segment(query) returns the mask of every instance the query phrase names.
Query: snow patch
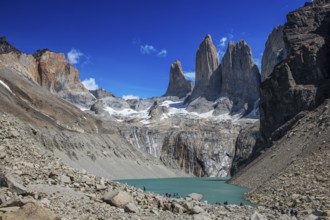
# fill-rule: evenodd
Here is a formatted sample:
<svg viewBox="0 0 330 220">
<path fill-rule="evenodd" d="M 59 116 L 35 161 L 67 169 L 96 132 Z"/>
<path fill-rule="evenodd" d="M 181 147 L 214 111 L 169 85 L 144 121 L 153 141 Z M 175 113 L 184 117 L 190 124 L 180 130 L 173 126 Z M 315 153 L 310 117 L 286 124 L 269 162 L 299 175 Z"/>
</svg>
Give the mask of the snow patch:
<svg viewBox="0 0 330 220">
<path fill-rule="evenodd" d="M 143 119 L 147 119 L 149 118 L 147 110 L 140 111 L 136 111 L 132 109 L 126 108 L 128 109 L 116 110 L 108 106 L 103 109 L 106 111 L 112 116 L 119 118 L 132 118 Z"/>
<path fill-rule="evenodd" d="M 9 86 L 1 80 L 0 79 L 0 84 L 4 87 L 11 93 L 13 94 L 13 93 Z"/>
</svg>

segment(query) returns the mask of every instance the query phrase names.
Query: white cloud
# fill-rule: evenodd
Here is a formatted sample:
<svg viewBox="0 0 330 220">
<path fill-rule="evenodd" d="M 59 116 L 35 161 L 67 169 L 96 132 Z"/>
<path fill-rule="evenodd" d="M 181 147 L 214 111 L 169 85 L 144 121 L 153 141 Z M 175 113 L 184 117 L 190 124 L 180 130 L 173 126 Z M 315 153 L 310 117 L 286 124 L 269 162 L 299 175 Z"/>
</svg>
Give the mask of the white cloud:
<svg viewBox="0 0 330 220">
<path fill-rule="evenodd" d="M 258 66 L 259 70 L 261 70 L 261 59 L 257 58 L 254 58 L 254 61 L 257 66 Z"/>
<path fill-rule="evenodd" d="M 221 48 L 219 48 L 218 52 L 217 50 L 219 60 L 221 60 L 225 54 L 225 50 L 224 50 Z"/>
<path fill-rule="evenodd" d="M 167 50 L 165 49 L 160 50 L 160 51 L 153 46 L 153 45 L 146 44 L 144 45 L 140 45 L 140 50 L 141 54 L 146 55 L 155 55 L 159 57 L 166 57 L 167 55 Z"/>
<path fill-rule="evenodd" d="M 159 52 L 158 52 L 157 56 L 162 57 L 166 57 L 167 55 L 167 51 L 168 50 L 164 49 L 162 50 Z"/>
<path fill-rule="evenodd" d="M 190 80 L 195 81 L 195 72 L 191 71 L 189 72 L 184 72 L 184 77 L 185 75 L 186 79 Z"/>
<path fill-rule="evenodd" d="M 227 36 L 223 36 L 220 40 L 219 44 L 217 45 L 218 51 L 217 51 L 219 59 L 220 60 L 222 59 L 225 54 L 227 44 L 225 44 L 229 41 L 227 40 L 231 40 L 235 37 L 234 36 L 232 33 L 228 33 L 230 34 L 227 34 Z"/>
<path fill-rule="evenodd" d="M 225 47 L 226 43 L 228 39 L 227 37 L 223 37 L 220 39 L 220 43 L 219 46 L 224 47 Z"/>
<path fill-rule="evenodd" d="M 142 54 L 150 54 L 157 53 L 157 51 L 154 46 L 146 44 L 147 45 L 142 45 L 140 46 L 140 50 Z"/>
<path fill-rule="evenodd" d="M 131 95 L 123 95 L 122 98 L 126 100 L 135 99 L 140 99 L 140 97 L 139 96 Z"/>
<path fill-rule="evenodd" d="M 72 64 L 76 64 L 79 63 L 80 58 L 84 55 L 84 54 L 74 48 L 72 48 L 67 54 L 68 61 Z"/>
<path fill-rule="evenodd" d="M 95 90 L 99 88 L 99 87 L 96 83 L 95 79 L 93 78 L 88 78 L 90 79 L 86 79 L 82 81 L 82 83 L 86 89 L 91 90 Z"/>
</svg>

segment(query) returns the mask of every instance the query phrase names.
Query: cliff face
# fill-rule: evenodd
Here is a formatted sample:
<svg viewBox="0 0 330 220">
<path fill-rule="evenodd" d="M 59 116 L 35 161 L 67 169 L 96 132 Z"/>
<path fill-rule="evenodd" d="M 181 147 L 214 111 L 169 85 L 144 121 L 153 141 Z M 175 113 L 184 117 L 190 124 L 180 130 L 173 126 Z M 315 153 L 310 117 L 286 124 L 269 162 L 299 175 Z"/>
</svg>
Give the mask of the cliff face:
<svg viewBox="0 0 330 220">
<path fill-rule="evenodd" d="M 95 101 L 95 97 L 86 89 L 80 81 L 78 70 L 67 61 L 64 54 L 52 52 L 46 49 L 37 51 L 32 55 L 26 54 L 20 51 L 7 42 L 5 37 L 0 38 L 0 59 L 1 65 L 13 70 L 16 70 L 18 74 L 27 78 L 38 84 L 52 93 L 55 93 L 64 99 L 79 106 L 88 107 Z"/>
<path fill-rule="evenodd" d="M 287 51 L 285 47 L 284 39 L 283 38 L 283 34 L 284 26 L 280 25 L 273 30 L 269 36 L 265 45 L 265 49 L 262 57 L 261 76 L 261 81 L 264 81 L 270 74 L 274 69 L 274 67 L 284 59 L 285 59 L 287 55 Z"/>
<path fill-rule="evenodd" d="M 50 51 L 46 49 L 47 50 L 39 50 L 34 53 L 34 56 L 38 64 L 38 69 L 40 77 L 40 82 L 41 86 L 53 93 L 57 93 L 60 97 L 69 101 L 74 104 L 81 106 L 89 106 L 96 100 L 94 96 L 86 89 L 80 81 L 79 76 L 78 70 L 69 63 L 66 59 L 64 54 L 60 53 L 55 53 Z"/>
<path fill-rule="evenodd" d="M 256 65 L 253 60 L 251 50 L 245 41 L 240 41 L 236 44 L 232 43 L 234 42 L 229 42 L 227 50 L 223 58 L 221 65 L 222 72 L 221 93 L 221 97 L 227 97 L 233 101 L 233 107 L 232 112 L 235 112 L 241 109 L 247 108 L 245 105 L 248 104 L 248 109 L 245 110 L 252 110 L 253 106 L 255 102 L 259 97 L 259 92 L 260 76 L 259 71 Z"/>
<path fill-rule="evenodd" d="M 16 70 L 19 75 L 26 77 L 38 84 L 40 83 L 40 78 L 38 70 L 38 66 L 36 61 L 32 55 L 25 54 L 14 47 L 8 42 L 7 43 L 6 37 L 1 37 L 0 40 L 0 61 L 2 66 L 6 66 L 8 68 Z"/>
<path fill-rule="evenodd" d="M 187 96 L 192 90 L 192 84 L 190 81 L 186 80 L 182 70 L 181 63 L 181 62 L 177 60 L 176 59 L 171 66 L 170 71 L 170 81 L 166 92 L 164 96 L 176 96 L 180 98 L 183 98 Z"/>
<path fill-rule="evenodd" d="M 324 99 L 330 96 L 330 65 L 329 61 L 330 53 L 329 43 L 330 31 L 330 5 L 327 1 L 319 0 L 288 14 L 286 23 L 284 29 L 284 38 L 286 46 L 288 50 L 288 56 L 280 65 L 276 66 L 270 77 L 265 80 L 261 85 L 261 100 L 260 104 L 261 124 L 261 131 L 266 139 L 276 139 L 272 133 L 282 125 L 294 117 L 301 111 L 313 109 L 322 103 Z"/>
<path fill-rule="evenodd" d="M 75 87 L 72 85 L 77 85 L 77 91 L 87 91 L 80 83 L 78 72 L 78 70 L 71 65 L 69 63 L 66 59 L 64 54 L 60 53 L 55 53 L 48 50 L 40 51 L 35 52 L 34 56 L 38 64 L 39 73 L 41 77 L 41 86 L 53 93 L 57 93 L 63 90 L 67 90 Z"/>
<path fill-rule="evenodd" d="M 291 129 L 305 117 L 306 113 L 321 104 L 324 100 L 330 96 L 329 72 L 330 68 L 328 60 L 330 56 L 329 39 L 330 34 L 329 29 L 330 4 L 322 0 L 318 0 L 288 14 L 287 21 L 283 29 L 284 37 L 288 55 L 281 63 L 276 66 L 271 74 L 261 83 L 260 100 L 260 130 L 258 134 L 254 127 L 241 133 L 236 142 L 236 151 L 239 152 L 249 147 L 251 148 L 242 155 L 237 154 L 233 163 L 232 175 L 238 171 L 257 158 L 266 150 L 280 139 L 290 132 Z M 274 30 L 270 36 L 274 35 L 279 30 Z"/>
</svg>

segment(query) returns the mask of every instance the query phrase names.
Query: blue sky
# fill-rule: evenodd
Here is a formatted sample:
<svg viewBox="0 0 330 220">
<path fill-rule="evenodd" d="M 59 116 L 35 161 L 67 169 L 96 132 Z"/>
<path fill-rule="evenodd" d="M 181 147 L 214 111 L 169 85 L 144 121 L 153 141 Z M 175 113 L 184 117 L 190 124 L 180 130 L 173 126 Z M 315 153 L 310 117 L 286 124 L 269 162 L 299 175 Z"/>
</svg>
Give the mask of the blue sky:
<svg viewBox="0 0 330 220">
<path fill-rule="evenodd" d="M 164 95 L 168 84 L 170 64 L 176 59 L 180 60 L 187 75 L 194 73 L 196 52 L 200 43 L 208 32 L 211 36 L 220 53 L 226 49 L 228 40 L 237 41 L 243 39 L 251 46 L 254 58 L 260 62 L 266 39 L 273 28 L 278 25 L 286 23 L 286 13 L 302 6 L 306 0 L 160 0 L 75 0 L 58 0 L 54 1 L 46 0 L 1 0 L 1 11 L 0 16 L 1 22 L 0 35 L 7 36 L 8 41 L 24 52 L 31 53 L 38 49 L 48 48 L 56 52 L 63 52 L 79 70 L 81 80 L 92 79 L 87 82 L 91 85 L 95 84 L 113 93 L 117 96 L 135 95 L 143 98 Z"/>
</svg>

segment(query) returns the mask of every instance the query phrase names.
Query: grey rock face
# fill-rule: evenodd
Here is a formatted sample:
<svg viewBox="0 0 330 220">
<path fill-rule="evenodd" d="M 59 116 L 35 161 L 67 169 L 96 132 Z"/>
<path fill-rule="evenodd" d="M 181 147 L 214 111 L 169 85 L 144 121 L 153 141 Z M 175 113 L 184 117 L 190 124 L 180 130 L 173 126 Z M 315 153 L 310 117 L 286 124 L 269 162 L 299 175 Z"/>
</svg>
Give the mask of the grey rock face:
<svg viewBox="0 0 330 220">
<path fill-rule="evenodd" d="M 260 130 L 259 132 L 260 125 L 259 121 L 258 121 L 253 124 L 243 129 L 238 136 L 236 142 L 235 150 L 235 154 L 232 165 L 231 170 L 231 176 L 233 176 L 247 164 L 250 160 L 254 150 L 255 150 L 257 140 L 260 136 Z"/>
<path fill-rule="evenodd" d="M 233 125 L 230 121 L 219 123 L 220 122 L 215 123 L 198 121 L 192 121 L 190 125 L 186 124 L 184 129 L 173 129 L 168 133 L 163 141 L 161 156 L 160 158 L 166 166 L 183 170 L 187 173 L 197 176 L 209 176 L 213 177 L 218 176 L 225 176 L 229 175 L 231 164 L 235 151 L 234 144 L 240 129 L 240 125 Z"/>
<path fill-rule="evenodd" d="M 164 96 L 176 96 L 180 98 L 183 98 L 187 96 L 192 90 L 192 84 L 190 81 L 186 80 L 182 70 L 181 63 L 181 62 L 177 60 L 176 59 L 171 66 L 170 71 L 170 81 L 166 92 Z"/>
<path fill-rule="evenodd" d="M 263 81 L 268 77 L 271 72 L 273 72 L 274 67 L 284 59 L 286 58 L 287 54 L 287 50 L 285 49 L 285 45 L 283 37 L 283 34 L 284 26 L 280 25 L 273 30 L 269 36 L 265 45 L 265 49 L 262 58 L 261 77 L 261 81 Z"/>
<path fill-rule="evenodd" d="M 203 97 L 200 97 L 194 100 L 190 103 L 189 104 L 186 109 L 190 112 L 205 113 L 210 111 L 213 110 L 213 102 L 207 100 Z"/>
<path fill-rule="evenodd" d="M 89 92 L 95 96 L 95 98 L 99 99 L 109 97 L 114 97 L 114 95 L 112 93 L 108 92 L 105 90 L 101 88 L 100 89 L 94 90 L 90 90 Z"/>
<path fill-rule="evenodd" d="M 291 119 L 301 111 L 313 109 L 322 103 L 324 99 L 330 96 L 329 76 L 330 64 L 329 59 L 330 55 L 329 42 L 330 36 L 329 31 L 330 23 L 330 5 L 325 1 L 319 0 L 288 14 L 287 19 L 284 29 L 284 38 L 288 52 L 288 57 L 284 61 L 277 65 L 271 75 L 262 83 L 261 88 L 260 116 L 261 120 L 261 130 L 265 139 L 269 139 L 275 130 Z"/>
<path fill-rule="evenodd" d="M 217 68 L 218 68 L 219 64 L 218 56 L 216 48 L 213 43 L 211 37 L 208 33 L 200 45 L 196 55 L 196 63 L 195 67 L 196 73 L 196 79 L 195 86 L 193 90 L 191 98 L 192 100 L 199 97 L 205 95 L 203 94 L 207 94 L 208 87 L 213 74 Z"/>
<path fill-rule="evenodd" d="M 252 110 L 254 102 L 259 98 L 259 92 L 260 76 L 259 71 L 257 67 L 252 58 L 252 54 L 250 48 L 245 41 L 240 41 L 236 44 L 232 43 L 234 42 L 229 42 L 227 50 L 223 58 L 221 66 L 222 70 L 221 97 L 227 97 L 233 101 L 233 107 L 231 111 L 233 113 L 241 110 L 242 109 Z"/>
</svg>

